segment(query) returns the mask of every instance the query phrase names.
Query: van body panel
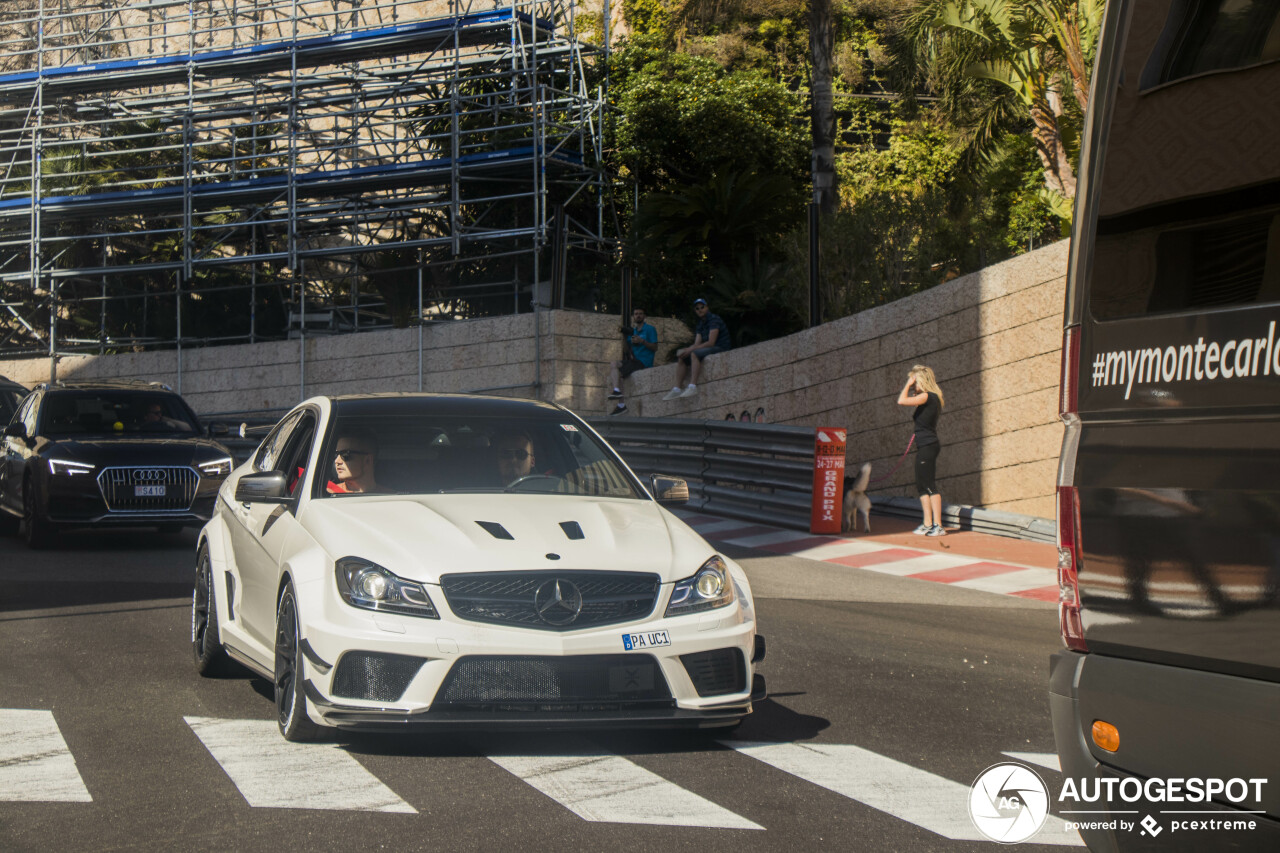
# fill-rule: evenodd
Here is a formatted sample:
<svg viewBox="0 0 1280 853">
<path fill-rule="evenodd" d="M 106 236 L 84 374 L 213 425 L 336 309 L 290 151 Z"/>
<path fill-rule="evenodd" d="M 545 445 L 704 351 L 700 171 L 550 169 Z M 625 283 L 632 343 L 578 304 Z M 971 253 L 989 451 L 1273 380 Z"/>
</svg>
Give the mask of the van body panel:
<svg viewBox="0 0 1280 853">
<path fill-rule="evenodd" d="M 1078 513 L 1077 539 L 1061 552 L 1074 563 L 1086 652 L 1062 651 L 1052 657 L 1049 700 L 1063 774 L 1075 779 L 1267 778 L 1260 802 L 1248 805 L 1217 800 L 1184 808 L 1258 820 L 1256 832 L 1174 832 L 1168 804 L 1145 801 L 1088 806 L 1138 820 L 1153 814 L 1167 831 L 1084 831 L 1091 850 L 1280 850 L 1280 435 L 1280 159 L 1275 152 L 1280 129 L 1280 4 L 1265 0 L 1112 0 L 1107 3 L 1086 119 L 1063 325 L 1078 337 L 1079 362 L 1065 366 L 1074 376 L 1076 407 L 1067 413 L 1058 484 L 1071 490 Z M 1096 719 L 1118 727 L 1121 747 L 1113 754 L 1094 746 L 1090 731 Z M 1075 602 L 1065 571 L 1064 607 Z"/>
</svg>

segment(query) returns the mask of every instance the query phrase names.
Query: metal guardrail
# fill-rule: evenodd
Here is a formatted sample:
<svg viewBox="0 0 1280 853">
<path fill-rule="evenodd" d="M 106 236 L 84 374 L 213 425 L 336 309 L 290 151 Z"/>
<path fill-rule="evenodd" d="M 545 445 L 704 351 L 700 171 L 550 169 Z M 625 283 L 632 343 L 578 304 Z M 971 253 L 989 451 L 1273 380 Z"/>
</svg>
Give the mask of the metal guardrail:
<svg viewBox="0 0 1280 853">
<path fill-rule="evenodd" d="M 720 516 L 808 531 L 810 523 L 814 448 L 814 428 L 789 426 L 681 419 L 589 417 L 584 419 L 616 449 L 631 468 L 644 477 L 656 473 L 682 477 L 689 483 L 689 508 Z M 1056 525 L 1052 520 L 962 505 L 943 505 L 943 520 L 948 526 L 1047 543 L 1056 543 Z M 282 409 L 202 415 L 202 423 L 226 422 L 232 434 L 220 439 L 240 464 L 252 454 L 266 433 L 239 438 L 238 425 L 272 426 L 288 411 Z M 915 498 L 871 496 L 876 514 L 919 519 L 920 503 Z"/>
<path fill-rule="evenodd" d="M 814 446 L 814 428 L 715 421 L 675 419 L 618 419 L 605 417 L 585 419 L 615 448 L 633 470 L 644 475 L 659 473 L 683 477 L 689 482 L 689 507 L 716 515 L 804 530 L 810 525 Z"/>
</svg>

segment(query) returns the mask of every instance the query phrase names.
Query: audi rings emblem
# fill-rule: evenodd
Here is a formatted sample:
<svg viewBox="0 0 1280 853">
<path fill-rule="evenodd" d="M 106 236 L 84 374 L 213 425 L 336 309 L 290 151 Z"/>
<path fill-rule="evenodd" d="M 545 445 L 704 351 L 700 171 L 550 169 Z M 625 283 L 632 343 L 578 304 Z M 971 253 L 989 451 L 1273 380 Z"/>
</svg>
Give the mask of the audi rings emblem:
<svg viewBox="0 0 1280 853">
<path fill-rule="evenodd" d="M 581 593 L 577 586 L 569 581 L 557 578 L 543 583 L 536 591 L 534 597 L 534 606 L 538 615 L 546 624 L 559 627 L 573 623 L 581 612 L 583 601 Z"/>
<path fill-rule="evenodd" d="M 158 468 L 145 469 L 139 468 L 131 471 L 132 483 L 162 482 L 168 479 L 168 474 L 166 469 Z"/>
</svg>

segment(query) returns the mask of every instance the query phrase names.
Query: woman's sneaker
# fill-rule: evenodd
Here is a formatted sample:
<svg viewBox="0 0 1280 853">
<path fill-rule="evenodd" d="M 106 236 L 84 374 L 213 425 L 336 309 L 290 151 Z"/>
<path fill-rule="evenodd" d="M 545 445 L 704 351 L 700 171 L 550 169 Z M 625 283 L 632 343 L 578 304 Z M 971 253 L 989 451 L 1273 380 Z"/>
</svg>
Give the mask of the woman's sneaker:
<svg viewBox="0 0 1280 853">
<path fill-rule="evenodd" d="M 946 532 L 941 525 L 935 524 L 928 531 L 925 535 L 932 537 L 938 537 L 945 536 Z"/>
<path fill-rule="evenodd" d="M 915 535 L 928 535 L 933 528 L 933 527 L 929 525 L 921 524 L 911 532 Z"/>
</svg>

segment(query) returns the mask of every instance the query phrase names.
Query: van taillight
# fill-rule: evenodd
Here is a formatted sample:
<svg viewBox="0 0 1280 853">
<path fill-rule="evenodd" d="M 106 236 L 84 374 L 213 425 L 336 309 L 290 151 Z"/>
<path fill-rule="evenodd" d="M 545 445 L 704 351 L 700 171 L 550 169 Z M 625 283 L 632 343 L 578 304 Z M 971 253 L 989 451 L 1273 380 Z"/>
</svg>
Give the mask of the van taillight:
<svg viewBox="0 0 1280 853">
<path fill-rule="evenodd" d="M 1068 326 L 1064 331 L 1061 357 L 1060 414 L 1064 416 L 1078 413 L 1078 381 L 1080 366 L 1080 325 Z"/>
<path fill-rule="evenodd" d="M 1083 652 L 1088 652 L 1083 630 L 1078 580 L 1078 571 L 1080 564 L 1080 525 L 1078 492 L 1074 486 L 1058 486 L 1057 493 L 1058 564 L 1060 632 L 1067 649 Z"/>
</svg>

